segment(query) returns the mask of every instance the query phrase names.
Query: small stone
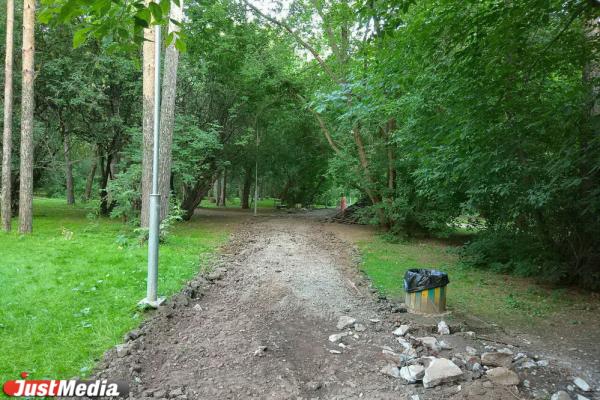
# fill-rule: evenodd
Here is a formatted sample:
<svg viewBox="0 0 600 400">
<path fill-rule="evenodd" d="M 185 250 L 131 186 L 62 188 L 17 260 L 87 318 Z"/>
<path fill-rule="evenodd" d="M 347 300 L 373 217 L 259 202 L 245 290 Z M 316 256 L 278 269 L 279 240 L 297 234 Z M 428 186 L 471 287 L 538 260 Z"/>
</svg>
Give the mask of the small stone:
<svg viewBox="0 0 600 400">
<path fill-rule="evenodd" d="M 590 400 L 590 399 L 586 397 L 579 394 L 577 394 L 577 396 L 576 400 Z"/>
<path fill-rule="evenodd" d="M 507 368 L 511 366 L 512 362 L 512 355 L 504 352 L 487 352 L 482 354 L 481 359 L 483 365 L 495 367 L 503 367 Z"/>
<path fill-rule="evenodd" d="M 130 350 L 128 346 L 124 344 L 120 344 L 116 346 L 116 349 L 117 357 L 122 358 L 130 354 Z"/>
<path fill-rule="evenodd" d="M 354 330 L 357 332 L 362 332 L 366 330 L 366 329 L 365 325 L 359 323 L 355 323 L 354 326 Z"/>
<path fill-rule="evenodd" d="M 513 386 L 519 384 L 520 380 L 517 374 L 507 368 L 503 367 L 496 367 L 488 370 L 486 374 L 491 381 L 496 384 L 507 386 Z"/>
<path fill-rule="evenodd" d="M 537 366 L 540 367 L 548 367 L 549 363 L 548 360 L 540 360 L 536 362 Z"/>
<path fill-rule="evenodd" d="M 336 327 L 337 329 L 341 330 L 353 325 L 356 321 L 356 319 L 348 316 L 340 316 L 338 320 Z"/>
<path fill-rule="evenodd" d="M 411 400 L 420 400 L 420 399 L 419 395 L 412 395 L 411 398 Z"/>
<path fill-rule="evenodd" d="M 396 336 L 403 336 L 410 331 L 410 326 L 408 325 L 401 325 L 401 326 L 394 330 L 393 333 Z"/>
<path fill-rule="evenodd" d="M 341 354 L 341 351 L 335 350 L 330 350 L 328 351 L 332 354 Z"/>
<path fill-rule="evenodd" d="M 443 335 L 449 335 L 450 333 L 449 327 L 448 326 L 445 321 L 444 322 L 443 320 L 438 323 L 438 334 Z"/>
<path fill-rule="evenodd" d="M 369 321 L 374 324 L 380 323 L 382 321 L 379 319 L 370 319 Z"/>
<path fill-rule="evenodd" d="M 524 361 L 519 365 L 518 365 L 517 369 L 528 369 L 535 368 L 539 365 L 536 362 L 528 359 Z"/>
<path fill-rule="evenodd" d="M 182 388 L 177 388 L 175 389 L 170 391 L 169 394 L 170 397 L 173 398 L 180 396 L 184 394 Z"/>
<path fill-rule="evenodd" d="M 478 353 L 478 351 L 474 348 L 470 346 L 466 346 L 465 350 L 467 354 L 468 354 L 472 356 L 476 356 Z"/>
<path fill-rule="evenodd" d="M 449 360 L 444 358 L 434 358 L 426 369 L 423 378 L 423 386 L 426 388 L 431 388 L 443 383 L 453 381 L 460 378 L 462 376 L 462 372 L 459 367 Z"/>
<path fill-rule="evenodd" d="M 335 343 L 342 339 L 344 337 L 349 335 L 351 333 L 345 332 L 341 332 L 343 333 L 333 334 L 329 336 L 329 341 L 333 343 Z"/>
<path fill-rule="evenodd" d="M 582 379 L 578 377 L 576 377 L 575 379 L 574 377 L 573 383 L 581 390 L 585 392 L 587 392 L 591 391 L 591 387 L 589 386 L 587 382 Z"/>
<path fill-rule="evenodd" d="M 562 391 L 557 392 L 552 395 L 550 400 L 571 400 L 571 398 L 569 394 L 565 391 L 560 390 Z"/>
<path fill-rule="evenodd" d="M 513 359 L 513 361 L 516 361 L 527 358 L 527 355 L 524 353 L 521 352 L 517 353 Z"/>
<path fill-rule="evenodd" d="M 400 369 L 396 366 L 392 364 L 388 364 L 380 370 L 381 373 L 395 378 L 400 378 L 401 376 Z"/>
<path fill-rule="evenodd" d="M 412 347 L 409 341 L 408 341 L 402 337 L 398 337 L 397 340 L 405 350 L 406 350 Z"/>
<path fill-rule="evenodd" d="M 200 304 L 195 304 L 193 307 L 194 310 L 199 311 L 203 311 L 202 306 L 201 308 Z"/>
<path fill-rule="evenodd" d="M 132 330 L 125 335 L 124 340 L 126 342 L 135 340 L 141 336 L 141 334 L 139 330 Z"/>
<path fill-rule="evenodd" d="M 153 397 L 158 398 L 162 398 L 166 397 L 167 394 L 166 390 L 161 389 L 159 390 L 158 390 L 153 393 Z"/>
<path fill-rule="evenodd" d="M 319 390 L 322 386 L 322 385 L 320 382 L 310 381 L 306 383 L 306 385 L 307 389 L 311 391 L 315 391 Z"/>
<path fill-rule="evenodd" d="M 524 380 L 523 382 L 523 386 L 526 388 L 530 388 L 530 381 L 528 380 Z"/>
<path fill-rule="evenodd" d="M 415 383 L 420 380 L 422 380 L 425 372 L 425 367 L 416 363 L 415 365 L 405 366 L 400 369 L 400 376 L 409 383 Z"/>
<path fill-rule="evenodd" d="M 440 349 L 445 350 L 450 350 L 453 348 L 448 343 L 442 340 L 441 340 L 438 342 Z"/>
<path fill-rule="evenodd" d="M 209 273 L 206 278 L 210 281 L 216 281 L 222 279 L 227 270 L 223 268 L 216 268 L 216 269 Z"/>
<path fill-rule="evenodd" d="M 254 356 L 256 356 L 260 357 L 264 356 L 267 350 L 267 346 L 260 346 L 256 351 L 255 349 Z"/>
<path fill-rule="evenodd" d="M 420 341 L 424 346 L 434 351 L 440 351 L 442 347 L 441 347 L 436 338 L 432 337 L 419 337 L 421 338 L 416 338 L 416 340 Z"/>
<path fill-rule="evenodd" d="M 402 355 L 407 359 L 413 359 L 418 357 L 418 355 L 417 351 L 413 348 L 412 347 L 408 349 L 407 349 L 402 352 Z"/>
</svg>

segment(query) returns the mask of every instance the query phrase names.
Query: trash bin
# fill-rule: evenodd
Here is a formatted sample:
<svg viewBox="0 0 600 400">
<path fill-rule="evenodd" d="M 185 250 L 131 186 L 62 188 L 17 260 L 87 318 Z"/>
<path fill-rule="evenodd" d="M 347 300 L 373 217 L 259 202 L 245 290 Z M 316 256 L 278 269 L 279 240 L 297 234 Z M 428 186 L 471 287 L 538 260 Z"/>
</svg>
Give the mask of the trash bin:
<svg viewBox="0 0 600 400">
<path fill-rule="evenodd" d="M 432 269 L 409 269 L 405 274 L 404 278 L 405 302 L 408 309 L 413 312 L 432 314 L 443 313 L 446 309 L 446 287 L 449 282 L 447 273 Z"/>
</svg>

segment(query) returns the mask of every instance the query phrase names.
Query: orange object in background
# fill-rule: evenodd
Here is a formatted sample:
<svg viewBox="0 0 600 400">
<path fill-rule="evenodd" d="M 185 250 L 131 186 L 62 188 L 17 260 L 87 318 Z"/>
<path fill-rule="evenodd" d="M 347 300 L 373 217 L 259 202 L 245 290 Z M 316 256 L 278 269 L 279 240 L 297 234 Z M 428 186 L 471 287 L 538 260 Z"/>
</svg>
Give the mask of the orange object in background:
<svg viewBox="0 0 600 400">
<path fill-rule="evenodd" d="M 343 212 L 347 207 L 347 201 L 345 196 L 342 196 L 340 204 L 340 208 Z"/>
</svg>

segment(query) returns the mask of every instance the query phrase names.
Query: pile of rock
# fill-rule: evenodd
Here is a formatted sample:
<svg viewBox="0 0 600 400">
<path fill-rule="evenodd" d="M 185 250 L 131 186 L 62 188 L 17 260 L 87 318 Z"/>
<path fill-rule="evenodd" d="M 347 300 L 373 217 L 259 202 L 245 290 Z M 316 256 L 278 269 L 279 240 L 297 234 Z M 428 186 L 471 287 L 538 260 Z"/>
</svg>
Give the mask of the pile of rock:
<svg viewBox="0 0 600 400">
<path fill-rule="evenodd" d="M 464 353 L 457 352 L 447 358 L 440 355 L 441 351 L 453 349 L 445 341 L 433 336 L 414 337 L 411 333 L 412 329 L 410 325 L 401 325 L 392 332 L 401 347 L 401 352 L 397 353 L 392 348 L 386 348 L 382 350 L 388 360 L 393 361 L 381 369 L 381 373 L 403 380 L 408 384 L 422 383 L 424 388 L 431 388 L 446 383 L 455 382 L 463 379 L 467 380 L 478 379 L 484 376 L 494 384 L 505 386 L 517 386 L 520 382 L 519 375 L 513 370 L 529 359 L 523 355 L 514 356 L 513 352 L 507 348 L 497 350 L 489 346 L 481 355 L 475 348 L 467 346 Z M 443 320 L 438 323 L 438 336 L 450 335 L 450 329 Z"/>
</svg>

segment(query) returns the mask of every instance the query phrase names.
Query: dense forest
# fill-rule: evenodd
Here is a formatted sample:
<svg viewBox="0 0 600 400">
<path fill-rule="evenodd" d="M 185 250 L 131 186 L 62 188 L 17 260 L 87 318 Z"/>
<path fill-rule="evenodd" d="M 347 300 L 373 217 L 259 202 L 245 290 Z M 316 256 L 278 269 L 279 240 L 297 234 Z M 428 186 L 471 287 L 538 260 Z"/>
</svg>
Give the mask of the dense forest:
<svg viewBox="0 0 600 400">
<path fill-rule="evenodd" d="M 30 208 L 33 194 L 65 198 L 69 204 L 88 201 L 91 212 L 147 227 L 152 141 L 152 30 L 162 25 L 165 51 L 162 82 L 160 187 L 163 219 L 179 216 L 187 220 L 209 193 L 221 205 L 238 196 L 242 207 L 249 209 L 257 178 L 261 197 L 279 198 L 285 205 L 335 204 L 342 194 L 358 196 L 369 205 L 361 211 L 364 222 L 377 224 L 396 237 L 426 236 L 446 237 L 465 227 L 477 232 L 460 251 L 466 264 L 600 289 L 600 9 L 597 2 L 585 0 L 490 0 L 471 2 L 448 0 L 361 0 L 353 1 L 305 0 L 268 4 L 237 0 L 201 0 L 152 3 L 117 1 L 25 1 L 1 0 L 2 9 L 15 9 L 14 23 L 0 24 L 0 36 L 7 39 L 0 50 L 7 67 L 2 79 L 4 120 L 2 192 L 3 229 L 10 230 L 10 215 L 19 215 L 22 234 L 36 229 Z"/>
</svg>

